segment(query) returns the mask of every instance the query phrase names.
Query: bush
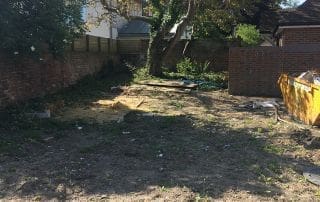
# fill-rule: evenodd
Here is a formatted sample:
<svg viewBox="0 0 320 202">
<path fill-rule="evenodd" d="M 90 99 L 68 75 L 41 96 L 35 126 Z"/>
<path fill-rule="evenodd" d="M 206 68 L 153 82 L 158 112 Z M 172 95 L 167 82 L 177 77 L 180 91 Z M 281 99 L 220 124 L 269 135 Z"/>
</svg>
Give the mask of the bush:
<svg viewBox="0 0 320 202">
<path fill-rule="evenodd" d="M 177 72 L 181 74 L 188 75 L 199 75 L 207 71 L 209 64 L 209 62 L 206 62 L 203 64 L 191 61 L 191 59 L 189 58 L 184 58 L 184 59 L 180 61 L 177 65 Z"/>
<path fill-rule="evenodd" d="M 166 78 L 171 79 L 178 79 L 189 80 L 198 84 L 199 85 L 199 89 L 204 90 L 213 90 L 226 89 L 228 86 L 228 77 L 226 72 L 209 72 L 208 69 L 210 63 L 208 62 L 202 63 L 194 62 L 189 58 L 184 58 L 184 59 L 180 61 L 177 65 L 177 72 L 165 72 L 164 74 Z"/>
<path fill-rule="evenodd" d="M 261 40 L 261 36 L 259 30 L 258 31 L 254 25 L 244 24 L 239 24 L 236 30 L 236 37 L 240 38 L 242 42 L 242 45 L 247 46 L 254 46 L 258 45 Z"/>
<path fill-rule="evenodd" d="M 81 10 L 86 1 L 82 0 L 75 0 L 71 1 L 61 0 L 26 0 L 22 1 L 14 0 L 1 0 L 0 3 L 0 50 L 16 55 L 25 54 L 35 55 L 48 48 L 50 52 L 56 55 L 61 55 L 63 52 L 65 47 L 69 45 L 74 38 L 80 36 L 84 31 Z"/>
<path fill-rule="evenodd" d="M 169 72 L 165 72 L 165 78 L 170 79 L 176 79 L 189 80 L 198 84 L 199 84 L 199 89 L 204 90 L 215 90 L 226 89 L 228 86 L 228 76 L 227 72 L 212 72 L 202 73 L 198 75 L 191 75 L 179 73 Z"/>
<path fill-rule="evenodd" d="M 133 78 L 134 82 L 138 82 L 139 81 L 151 79 L 153 78 L 149 73 L 149 69 L 146 67 L 140 67 L 138 68 L 131 68 L 131 72 L 133 73 Z"/>
</svg>

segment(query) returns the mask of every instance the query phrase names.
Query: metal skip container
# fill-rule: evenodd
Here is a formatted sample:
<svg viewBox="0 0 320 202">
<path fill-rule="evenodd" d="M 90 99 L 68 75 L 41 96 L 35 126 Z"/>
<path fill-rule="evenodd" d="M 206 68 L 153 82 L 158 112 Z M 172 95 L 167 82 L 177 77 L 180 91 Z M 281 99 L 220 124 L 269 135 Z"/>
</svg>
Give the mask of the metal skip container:
<svg viewBox="0 0 320 202">
<path fill-rule="evenodd" d="M 320 85 L 318 85 L 313 82 L 300 78 L 293 77 L 286 74 L 282 74 L 279 79 L 278 83 L 280 87 L 283 96 L 284 102 L 287 108 L 289 113 L 303 122 L 309 125 L 320 126 Z"/>
</svg>

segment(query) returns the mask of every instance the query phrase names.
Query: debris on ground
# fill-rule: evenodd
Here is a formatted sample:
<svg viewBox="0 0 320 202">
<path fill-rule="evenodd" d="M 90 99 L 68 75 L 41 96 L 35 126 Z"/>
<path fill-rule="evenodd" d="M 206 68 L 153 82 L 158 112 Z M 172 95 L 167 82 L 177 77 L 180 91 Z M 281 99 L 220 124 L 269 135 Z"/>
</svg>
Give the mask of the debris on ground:
<svg viewBox="0 0 320 202">
<path fill-rule="evenodd" d="M 319 167 L 315 167 L 313 168 L 305 168 L 303 172 L 303 176 L 310 182 L 317 185 L 320 185 L 320 169 Z"/>
<path fill-rule="evenodd" d="M 275 120 L 278 121 L 280 120 L 278 119 L 281 119 L 279 115 L 279 104 L 275 101 L 271 100 L 273 101 L 254 102 L 253 105 L 253 109 L 260 108 L 271 108 L 275 110 Z"/>
<path fill-rule="evenodd" d="M 198 81 L 199 88 L 205 90 L 216 90 L 221 89 L 221 85 L 216 83 L 204 81 Z"/>
<path fill-rule="evenodd" d="M 224 201 L 250 201 L 297 200 L 316 201 L 319 187 L 305 181 L 301 172 L 295 169 L 308 165 L 320 165 L 320 157 L 318 150 L 305 147 L 305 142 L 299 142 L 289 136 L 297 127 L 285 124 L 275 124 L 268 114 L 253 109 L 253 104 L 268 107 L 270 103 L 265 103 L 266 99 L 231 96 L 222 91 L 198 92 L 194 94 L 180 94 L 186 89 L 177 89 L 161 87 L 142 86 L 136 87 L 130 86 L 126 92 L 118 95 L 110 93 L 109 89 L 97 98 L 91 99 L 84 104 L 78 103 L 64 108 L 60 117 L 53 116 L 60 121 L 67 120 L 74 124 L 69 128 L 49 125 L 55 130 L 44 130 L 44 137 L 39 137 L 45 144 L 25 143 L 19 147 L 5 140 L 11 135 L 4 135 L 0 144 L 0 149 L 13 145 L 14 150 L 10 156 L 0 156 L 2 179 L 2 187 L 0 196 L 4 200 L 32 200 L 38 193 L 41 200 L 62 200 L 97 201 L 101 199 L 112 201 L 166 200 L 171 201 L 219 200 Z M 29 138 L 38 136 L 32 132 L 25 134 Z M 85 127 L 85 133 L 79 132 L 77 127 Z M 282 110 L 281 115 L 287 119 L 289 116 Z M 56 130 L 64 136 L 56 138 Z M 51 141 L 45 141 L 46 137 L 55 137 Z M 19 151 L 29 154 L 19 156 Z M 182 108 L 173 105 L 181 104 Z M 249 110 L 241 110 L 240 106 Z M 33 176 L 34 176 L 41 180 L 34 180 Z M 300 131 L 296 136 L 302 136 Z M 19 192 L 15 191 L 19 187 Z M 143 104 L 139 105 L 144 100 Z"/>
<path fill-rule="evenodd" d="M 253 104 L 241 104 L 237 106 L 240 108 L 252 109 L 253 108 Z"/>
<path fill-rule="evenodd" d="M 46 142 L 47 142 L 54 139 L 54 137 L 49 137 L 42 139 Z"/>
<path fill-rule="evenodd" d="M 48 110 L 46 110 L 43 112 L 42 112 L 26 113 L 27 118 L 28 117 L 35 118 L 44 119 L 51 118 L 51 112 L 48 108 Z"/>
<path fill-rule="evenodd" d="M 254 109 L 265 108 L 269 108 L 280 107 L 281 104 L 279 103 L 282 103 L 282 99 L 274 98 L 257 98 L 251 97 L 253 98 L 248 98 L 251 100 L 237 105 L 237 107 L 242 108 Z"/>
<path fill-rule="evenodd" d="M 237 106 L 240 108 L 246 108 L 244 109 L 252 110 L 266 108 L 274 109 L 275 111 L 275 117 L 276 121 L 279 121 L 280 117 L 279 113 L 279 109 L 280 105 L 279 104 L 275 99 L 270 99 L 272 100 L 260 101 L 252 101 L 248 103 L 245 104 L 241 104 Z"/>
<path fill-rule="evenodd" d="M 117 120 L 117 122 L 118 124 L 122 123 L 124 120 L 124 116 L 123 116 L 121 117 Z"/>
<path fill-rule="evenodd" d="M 210 147 L 211 146 L 205 146 L 203 150 L 206 151 L 208 151 Z"/>
<path fill-rule="evenodd" d="M 190 82 L 185 81 L 173 80 L 160 80 L 162 81 L 154 80 L 149 80 L 147 81 L 142 81 L 137 83 L 137 84 L 150 86 L 161 87 L 175 88 L 192 89 L 196 89 L 198 86 L 199 85 L 195 83 L 190 81 Z"/>
<path fill-rule="evenodd" d="M 63 120 L 75 120 L 80 119 L 93 120 L 99 123 L 102 123 L 112 121 L 116 121 L 120 124 L 123 120 L 125 115 L 134 110 L 141 109 L 145 111 L 148 111 L 148 106 L 141 106 L 147 102 L 151 102 L 151 101 L 141 97 L 137 96 L 120 95 L 113 99 L 109 99 L 99 100 L 91 103 L 91 106 L 66 108 L 64 112 L 57 118 Z"/>
<path fill-rule="evenodd" d="M 162 153 L 157 155 L 159 156 L 157 157 L 162 158 L 164 155 Z"/>
<path fill-rule="evenodd" d="M 118 93 L 123 91 L 122 87 L 120 86 L 114 86 L 110 88 L 111 92 L 114 93 Z"/>
<path fill-rule="evenodd" d="M 227 145 L 224 145 L 223 149 L 227 149 L 231 147 L 231 145 L 229 144 L 225 144 Z"/>
<path fill-rule="evenodd" d="M 144 113 L 142 114 L 141 115 L 141 116 L 146 117 L 154 117 L 156 115 L 153 113 Z"/>
<path fill-rule="evenodd" d="M 279 105 L 276 101 L 272 100 L 267 100 L 269 101 L 264 101 L 260 102 L 258 101 L 254 102 L 252 107 L 254 108 L 252 109 L 260 108 L 258 107 L 267 108 L 278 108 L 279 106 Z"/>
<path fill-rule="evenodd" d="M 212 81 L 196 80 L 188 80 L 185 79 L 181 81 L 186 85 L 189 85 L 196 84 L 198 89 L 205 90 L 217 90 L 222 88 L 221 84 L 212 82 Z"/>
<path fill-rule="evenodd" d="M 137 105 L 136 108 L 139 108 L 145 101 L 145 99 L 141 100 Z"/>
<path fill-rule="evenodd" d="M 306 71 L 308 72 L 304 72 L 300 74 L 297 78 L 304 80 L 310 83 L 313 83 L 319 85 L 320 81 L 319 83 L 320 79 L 320 73 L 315 71 Z"/>
<path fill-rule="evenodd" d="M 314 80 L 314 84 L 319 85 L 320 85 L 320 77 L 315 77 Z"/>
</svg>

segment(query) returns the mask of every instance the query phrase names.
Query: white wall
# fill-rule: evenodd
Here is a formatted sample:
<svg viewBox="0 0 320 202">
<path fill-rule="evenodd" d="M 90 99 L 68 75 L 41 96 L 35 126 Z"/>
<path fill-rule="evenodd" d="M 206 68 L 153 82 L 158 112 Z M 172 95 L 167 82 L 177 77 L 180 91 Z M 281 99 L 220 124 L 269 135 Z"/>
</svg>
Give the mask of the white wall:
<svg viewBox="0 0 320 202">
<path fill-rule="evenodd" d="M 141 1 L 132 0 L 132 4 L 129 6 L 131 6 L 130 11 L 130 15 L 135 16 L 141 16 L 142 14 L 142 7 L 141 3 L 137 3 Z M 115 20 L 115 24 L 116 24 L 115 26 L 118 30 L 122 28 L 124 25 L 128 23 L 128 21 L 124 18 L 120 16 L 117 16 Z"/>
<path fill-rule="evenodd" d="M 101 15 L 105 12 L 101 3 L 97 0 L 95 4 L 90 5 L 85 8 L 84 19 L 86 21 L 86 25 L 88 28 L 88 30 L 86 34 L 93 36 L 101 37 L 106 38 L 111 38 L 111 35 L 112 35 L 110 23 L 108 19 L 101 19 Z M 112 38 L 116 38 L 117 36 L 117 32 L 112 34 L 116 35 L 112 37 Z"/>
<path fill-rule="evenodd" d="M 120 16 L 116 16 L 112 21 L 111 23 L 109 19 L 102 19 L 101 21 L 101 15 L 105 12 L 101 3 L 100 4 L 100 0 L 96 0 L 94 4 L 87 6 L 84 10 L 84 19 L 87 23 L 86 24 L 89 30 L 86 34 L 99 37 L 116 39 L 118 36 L 118 30 L 122 28 L 127 22 L 128 21 L 124 18 Z M 133 0 L 133 2 L 131 6 L 131 15 L 142 15 L 142 9 L 141 4 L 140 4 Z M 110 1 L 114 6 L 116 4 L 116 0 L 110 0 Z"/>
</svg>

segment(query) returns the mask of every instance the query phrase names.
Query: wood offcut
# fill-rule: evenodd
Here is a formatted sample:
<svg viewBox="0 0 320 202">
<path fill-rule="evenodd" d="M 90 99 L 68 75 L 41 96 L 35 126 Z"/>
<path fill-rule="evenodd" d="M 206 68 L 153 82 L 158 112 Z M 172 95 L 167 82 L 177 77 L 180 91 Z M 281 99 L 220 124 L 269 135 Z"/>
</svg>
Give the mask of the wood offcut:
<svg viewBox="0 0 320 202">
<path fill-rule="evenodd" d="M 156 80 L 150 80 L 146 81 L 143 81 L 137 82 L 137 84 L 142 85 L 152 86 L 159 87 L 173 88 L 190 89 L 194 90 L 195 89 L 198 87 L 198 84 L 193 83 L 189 82 L 188 83 L 181 81 L 163 80 L 160 81 Z"/>
</svg>

